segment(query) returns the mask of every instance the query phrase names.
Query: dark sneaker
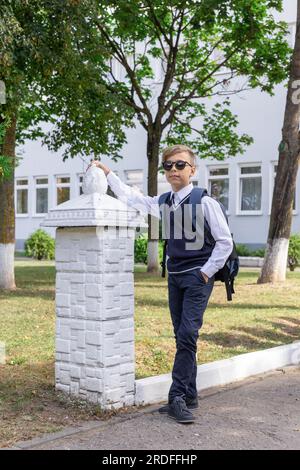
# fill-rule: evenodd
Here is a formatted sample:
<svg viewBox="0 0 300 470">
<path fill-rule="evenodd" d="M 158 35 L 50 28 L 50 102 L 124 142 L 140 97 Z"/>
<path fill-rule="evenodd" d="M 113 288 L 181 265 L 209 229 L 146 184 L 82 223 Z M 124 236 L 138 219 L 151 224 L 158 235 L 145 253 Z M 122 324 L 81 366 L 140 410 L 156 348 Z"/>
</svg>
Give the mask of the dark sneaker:
<svg viewBox="0 0 300 470">
<path fill-rule="evenodd" d="M 188 398 L 187 396 L 186 400 L 186 404 L 188 409 L 197 409 L 199 405 L 198 402 L 198 398 L 197 396 L 194 398 Z"/>
<path fill-rule="evenodd" d="M 195 419 L 193 415 L 188 409 L 185 400 L 181 397 L 175 397 L 171 404 L 169 405 L 168 414 L 169 417 L 175 420 L 179 423 L 192 423 L 196 420 Z"/>
<path fill-rule="evenodd" d="M 188 409 L 197 409 L 199 405 L 198 404 L 198 397 L 194 397 L 196 398 L 186 398 L 186 404 Z M 169 409 L 169 404 L 163 406 L 158 409 L 159 413 L 163 414 L 167 414 Z"/>
</svg>

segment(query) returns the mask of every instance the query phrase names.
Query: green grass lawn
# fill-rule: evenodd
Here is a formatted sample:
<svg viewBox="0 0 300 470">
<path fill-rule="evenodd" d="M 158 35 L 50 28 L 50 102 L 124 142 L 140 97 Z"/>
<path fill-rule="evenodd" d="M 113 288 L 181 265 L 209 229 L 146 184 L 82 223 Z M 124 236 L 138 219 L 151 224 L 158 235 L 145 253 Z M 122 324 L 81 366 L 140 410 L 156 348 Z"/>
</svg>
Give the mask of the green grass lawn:
<svg viewBox="0 0 300 470">
<path fill-rule="evenodd" d="M 39 433 L 52 431 L 88 418 L 92 415 L 104 418 L 103 412 L 95 407 L 90 407 L 54 392 L 54 339 L 55 329 L 54 286 L 55 272 L 54 263 L 45 261 L 41 262 L 19 259 L 16 263 L 16 274 L 17 290 L 13 292 L 0 291 L 0 341 L 5 342 L 7 359 L 5 365 L 0 366 L 0 445 L 8 445 L 18 440 L 31 437 Z M 242 269 L 236 284 L 236 292 L 233 302 L 227 302 L 224 285 L 216 284 L 206 313 L 198 342 L 198 364 L 230 357 L 234 355 L 272 347 L 298 340 L 300 336 L 300 272 L 288 273 L 287 282 L 276 285 L 257 285 L 258 270 Z M 167 291 L 167 280 L 146 274 L 144 267 L 137 267 L 135 274 L 135 329 L 136 351 L 136 378 L 171 372 L 175 350 L 175 344 L 168 306 Z"/>
</svg>

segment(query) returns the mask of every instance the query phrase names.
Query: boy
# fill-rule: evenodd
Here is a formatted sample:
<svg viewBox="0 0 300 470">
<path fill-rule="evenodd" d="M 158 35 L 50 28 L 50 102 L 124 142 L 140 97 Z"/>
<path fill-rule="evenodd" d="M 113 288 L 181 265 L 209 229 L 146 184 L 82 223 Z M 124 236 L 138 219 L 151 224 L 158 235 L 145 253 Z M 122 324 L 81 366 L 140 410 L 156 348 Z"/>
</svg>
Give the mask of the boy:
<svg viewBox="0 0 300 470">
<path fill-rule="evenodd" d="M 201 203 L 205 224 L 203 245 L 201 249 L 185 250 L 184 240 L 178 240 L 170 235 L 167 248 L 167 258 L 169 306 L 176 340 L 176 353 L 172 373 L 172 384 L 169 391 L 167 405 L 159 409 L 160 413 L 165 413 L 180 423 L 194 423 L 194 417 L 190 410 L 198 407 L 198 401 L 196 384 L 197 368 L 197 362 L 196 358 L 198 333 L 203 321 L 203 315 L 213 288 L 214 280 L 214 274 L 223 267 L 233 248 L 232 237 L 219 203 L 209 196 L 203 196 Z M 192 150 L 184 145 L 175 145 L 164 150 L 162 157 L 162 163 L 167 181 L 171 184 L 172 191 L 169 206 L 174 210 L 184 210 L 184 205 L 189 203 L 189 198 L 193 185 L 189 180 L 196 172 L 195 162 L 196 158 Z M 101 167 L 107 177 L 108 184 L 119 199 L 123 199 L 127 204 L 159 217 L 159 196 L 152 197 L 143 195 L 139 192 L 123 183 L 109 168 L 100 162 L 94 161 L 90 163 Z"/>
</svg>

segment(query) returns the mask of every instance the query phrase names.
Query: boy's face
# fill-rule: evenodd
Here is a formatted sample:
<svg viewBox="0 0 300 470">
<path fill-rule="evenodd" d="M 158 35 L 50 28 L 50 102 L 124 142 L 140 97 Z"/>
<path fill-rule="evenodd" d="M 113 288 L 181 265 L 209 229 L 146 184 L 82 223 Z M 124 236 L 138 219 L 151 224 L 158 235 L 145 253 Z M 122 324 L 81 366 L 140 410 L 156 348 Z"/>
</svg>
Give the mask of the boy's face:
<svg viewBox="0 0 300 470">
<path fill-rule="evenodd" d="M 176 192 L 188 185 L 190 182 L 190 177 L 195 174 L 196 168 L 193 164 L 192 159 L 189 154 L 190 153 L 185 152 L 181 152 L 167 158 L 166 161 L 176 162 L 177 161 L 184 161 L 189 163 L 191 165 L 186 165 L 184 169 L 180 170 L 176 169 L 175 164 L 170 171 L 165 170 L 166 180 L 171 184 L 172 190 Z"/>
</svg>

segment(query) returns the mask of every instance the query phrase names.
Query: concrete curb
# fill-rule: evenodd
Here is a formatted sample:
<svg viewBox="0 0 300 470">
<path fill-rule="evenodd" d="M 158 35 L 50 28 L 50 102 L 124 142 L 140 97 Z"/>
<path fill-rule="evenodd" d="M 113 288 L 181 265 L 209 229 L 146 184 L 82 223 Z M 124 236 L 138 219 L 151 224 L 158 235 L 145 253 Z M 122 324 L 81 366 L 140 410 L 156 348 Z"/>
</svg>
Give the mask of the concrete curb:
<svg viewBox="0 0 300 470">
<path fill-rule="evenodd" d="M 274 370 L 281 367 L 300 364 L 300 341 L 290 344 L 236 356 L 232 358 L 218 361 L 198 366 L 197 381 L 197 390 L 199 391 L 218 386 L 224 385 L 253 376 Z M 154 404 L 163 401 L 167 401 L 168 393 L 172 380 L 171 373 L 162 375 L 136 380 L 135 384 L 136 388 L 135 401 L 135 405 L 141 405 Z"/>
<path fill-rule="evenodd" d="M 264 258 L 259 257 L 243 256 L 239 256 L 239 260 L 241 268 L 242 267 L 262 267 L 264 259 Z"/>
</svg>

